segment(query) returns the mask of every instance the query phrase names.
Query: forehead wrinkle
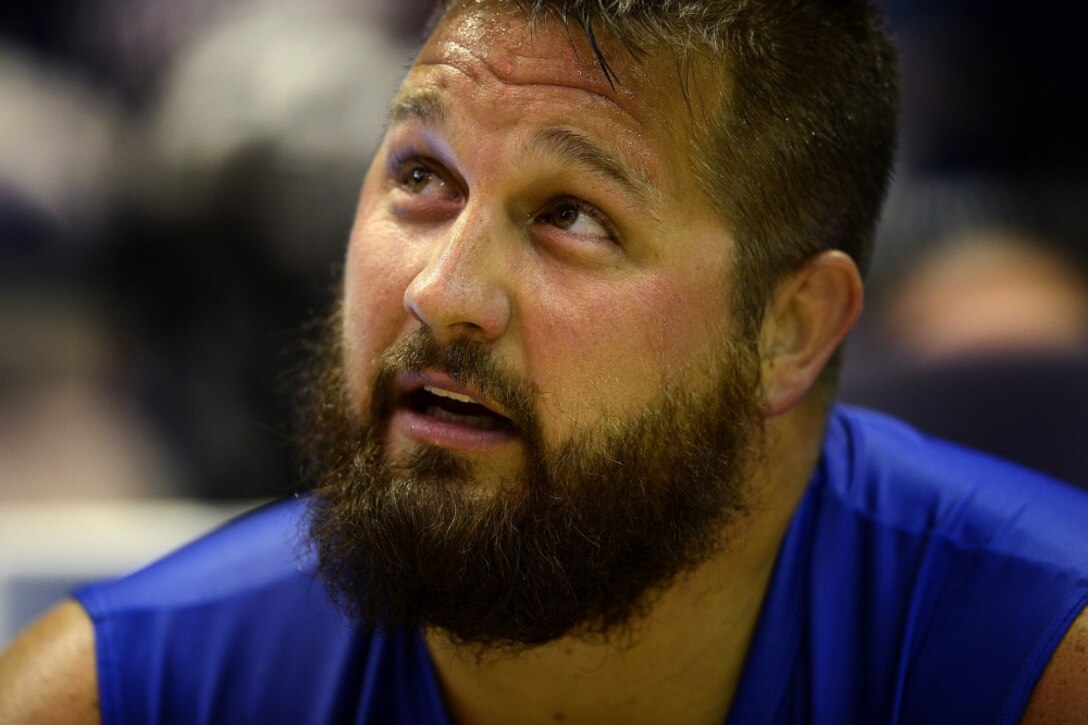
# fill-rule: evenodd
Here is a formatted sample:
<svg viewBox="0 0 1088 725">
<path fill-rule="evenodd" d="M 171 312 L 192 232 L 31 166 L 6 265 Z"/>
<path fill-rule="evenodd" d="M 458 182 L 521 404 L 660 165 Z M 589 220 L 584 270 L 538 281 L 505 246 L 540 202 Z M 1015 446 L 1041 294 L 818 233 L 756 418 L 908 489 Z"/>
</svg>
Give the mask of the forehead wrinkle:
<svg viewBox="0 0 1088 725">
<path fill-rule="evenodd" d="M 644 170 L 627 164 L 602 145 L 581 133 L 565 127 L 550 127 L 535 132 L 530 138 L 524 150 L 529 153 L 538 153 L 548 156 L 555 156 L 572 165 L 586 168 L 612 182 L 617 184 L 644 209 L 649 209 L 654 202 L 660 202 L 660 193 Z"/>
</svg>

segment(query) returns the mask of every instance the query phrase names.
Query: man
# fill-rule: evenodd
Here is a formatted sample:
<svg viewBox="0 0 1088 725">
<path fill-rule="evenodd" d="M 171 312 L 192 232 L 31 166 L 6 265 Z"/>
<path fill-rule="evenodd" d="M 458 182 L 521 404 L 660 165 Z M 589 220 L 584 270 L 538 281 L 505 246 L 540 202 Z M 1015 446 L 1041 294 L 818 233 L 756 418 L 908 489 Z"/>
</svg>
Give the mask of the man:
<svg viewBox="0 0 1088 725">
<path fill-rule="evenodd" d="M 343 298 L 315 381 L 308 447 L 313 495 L 264 508 L 120 583 L 86 587 L 18 641 L 3 663 L 5 711 L 12 719 L 125 722 L 689 722 L 1072 721 L 1086 713 L 1088 501 L 1070 488 L 920 436 L 890 420 L 830 406 L 834 355 L 862 308 L 861 274 L 891 159 L 895 110 L 894 56 L 867 1 L 582 2 L 451 1 L 390 106 L 390 125 L 363 187 L 347 257 Z"/>
</svg>

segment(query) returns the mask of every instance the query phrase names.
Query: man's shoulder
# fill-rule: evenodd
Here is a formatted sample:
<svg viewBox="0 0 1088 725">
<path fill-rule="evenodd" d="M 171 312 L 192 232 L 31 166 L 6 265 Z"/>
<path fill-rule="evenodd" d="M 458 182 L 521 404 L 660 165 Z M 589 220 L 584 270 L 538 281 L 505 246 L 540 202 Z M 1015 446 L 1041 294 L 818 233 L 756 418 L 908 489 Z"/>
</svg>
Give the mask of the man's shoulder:
<svg viewBox="0 0 1088 725">
<path fill-rule="evenodd" d="M 1040 564 L 1088 574 L 1088 525 L 1088 491 L 1009 462 L 925 434 L 889 416 L 839 405 L 832 414 L 822 468 L 826 490 L 859 515 L 906 533 L 942 539 L 965 549 L 1033 560 Z"/>
<path fill-rule="evenodd" d="M 214 638 L 186 639 L 186 632 L 229 631 L 233 643 L 245 642 L 252 651 L 273 647 L 277 635 L 290 631 L 294 633 L 285 639 L 315 641 L 340 638 L 347 627 L 314 571 L 313 556 L 305 540 L 306 499 L 294 498 L 268 504 L 243 515 L 140 570 L 116 580 L 89 584 L 76 590 L 74 594 L 93 620 L 100 649 L 113 647 L 126 652 L 132 642 L 143 641 L 148 645 L 139 650 L 157 656 L 173 651 L 192 650 L 218 646 Z"/>
<path fill-rule="evenodd" d="M 0 722 L 9 723 L 59 722 L 92 725 L 101 721 L 99 707 L 92 626 L 85 612 L 73 602 L 67 601 L 40 619 L 20 636 L 6 651 L 0 652 Z"/>
<path fill-rule="evenodd" d="M 312 558 L 304 540 L 305 498 L 287 498 L 252 510 L 144 568 L 118 580 L 84 586 L 75 595 L 93 615 L 103 608 L 140 610 L 182 608 L 223 601 L 276 587 L 304 585 L 311 580 Z"/>
<path fill-rule="evenodd" d="M 1082 722 L 1088 712 L 1088 609 L 1084 609 L 1066 633 L 1042 675 L 1025 711 L 1023 721 L 1025 725 L 1056 723 Z"/>
<path fill-rule="evenodd" d="M 784 694 L 795 690 L 813 692 L 820 712 L 841 713 L 850 703 L 856 716 L 895 712 L 909 721 L 1018 721 L 1046 664 L 1088 600 L 1088 498 L 1083 491 L 1003 461 L 932 438 L 886 416 L 840 407 L 832 414 L 820 467 L 784 542 L 752 664 L 761 683 L 781 681 L 780 672 L 792 672 L 796 681 L 777 685 Z M 1062 663 L 1079 661 L 1060 657 L 1079 641 L 1072 633 L 1055 658 L 1057 677 L 1063 677 Z M 822 672 L 834 672 L 844 688 L 819 680 Z M 795 667 L 796 652 L 803 652 L 813 668 Z"/>
<path fill-rule="evenodd" d="M 313 571 L 312 557 L 305 542 L 305 500 L 292 499 L 265 506 L 230 523 L 140 571 L 115 581 L 86 586 L 74 593 L 92 619 L 103 715 L 110 720 L 141 722 L 155 719 L 150 713 L 167 712 L 178 721 L 201 721 L 204 713 L 215 712 L 232 721 L 267 720 L 268 713 L 277 713 L 287 721 L 306 718 L 304 704 L 331 721 L 343 718 L 343 707 L 352 707 L 353 699 L 344 689 L 344 676 L 359 672 L 369 648 L 370 631 L 352 625 L 337 609 Z"/>
</svg>

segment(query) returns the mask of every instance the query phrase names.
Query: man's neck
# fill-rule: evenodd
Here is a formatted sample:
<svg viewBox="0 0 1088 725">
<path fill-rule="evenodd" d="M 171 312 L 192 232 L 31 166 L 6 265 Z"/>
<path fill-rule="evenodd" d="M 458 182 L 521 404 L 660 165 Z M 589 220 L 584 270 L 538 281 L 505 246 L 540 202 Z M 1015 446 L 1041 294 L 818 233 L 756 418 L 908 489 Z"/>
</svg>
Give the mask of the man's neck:
<svg viewBox="0 0 1088 725">
<path fill-rule="evenodd" d="M 725 549 L 667 590 L 628 636 L 605 642 L 570 637 L 518 653 L 477 651 L 452 645 L 441 632 L 429 632 L 427 640 L 452 720 L 462 725 L 516 720 L 521 723 L 590 722 L 723 722 L 732 703 L 769 583 L 779 545 L 814 466 L 819 448 L 819 437 L 813 439 L 811 429 L 799 440 L 788 425 L 775 431 L 764 468 L 753 485 L 752 513 L 732 526 Z"/>
</svg>

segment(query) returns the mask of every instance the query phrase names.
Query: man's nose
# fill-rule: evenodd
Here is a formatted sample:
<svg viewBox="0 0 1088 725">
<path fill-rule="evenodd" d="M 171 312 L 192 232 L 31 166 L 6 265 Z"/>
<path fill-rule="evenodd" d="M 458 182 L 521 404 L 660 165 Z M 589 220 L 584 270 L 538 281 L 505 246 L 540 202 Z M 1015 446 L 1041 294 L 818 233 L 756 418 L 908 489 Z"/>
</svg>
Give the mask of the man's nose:
<svg viewBox="0 0 1088 725">
<path fill-rule="evenodd" d="M 495 340 L 505 331 L 510 321 L 511 309 L 509 294 L 505 284 L 503 254 L 496 241 L 494 224 L 483 215 L 473 214 L 467 208 L 449 228 L 436 235 L 427 263 L 412 280 L 404 293 L 404 306 L 410 314 L 432 330 L 439 339 L 468 336 L 485 341 Z"/>
</svg>

